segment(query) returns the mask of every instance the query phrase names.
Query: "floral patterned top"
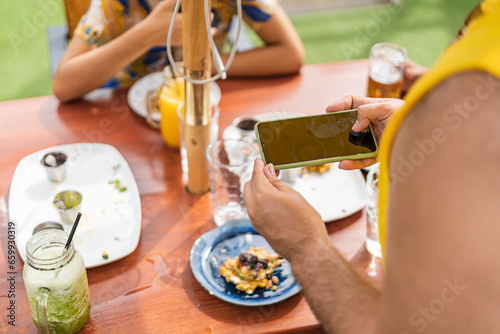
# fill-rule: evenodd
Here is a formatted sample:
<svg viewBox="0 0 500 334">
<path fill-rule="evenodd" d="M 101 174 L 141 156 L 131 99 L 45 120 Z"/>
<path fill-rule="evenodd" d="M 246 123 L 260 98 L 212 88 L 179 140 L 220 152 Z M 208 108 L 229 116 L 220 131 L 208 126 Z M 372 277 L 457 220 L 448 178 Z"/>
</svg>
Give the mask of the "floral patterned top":
<svg viewBox="0 0 500 334">
<path fill-rule="evenodd" d="M 82 38 L 95 47 L 102 45 L 126 31 L 146 17 L 160 0 L 92 0 L 90 7 L 81 19 L 75 30 L 74 34 Z M 158 46 L 151 49 L 117 74 L 104 87 L 126 87 L 144 75 L 163 69 L 168 63 L 165 46 Z M 212 11 L 214 15 L 212 26 L 217 28 L 217 33 L 214 37 L 214 41 L 220 49 L 226 40 L 233 16 L 237 14 L 236 0 L 212 0 Z M 269 20 L 277 6 L 277 0 L 242 0 L 243 18 L 252 28 L 257 29 L 261 25 Z"/>
</svg>

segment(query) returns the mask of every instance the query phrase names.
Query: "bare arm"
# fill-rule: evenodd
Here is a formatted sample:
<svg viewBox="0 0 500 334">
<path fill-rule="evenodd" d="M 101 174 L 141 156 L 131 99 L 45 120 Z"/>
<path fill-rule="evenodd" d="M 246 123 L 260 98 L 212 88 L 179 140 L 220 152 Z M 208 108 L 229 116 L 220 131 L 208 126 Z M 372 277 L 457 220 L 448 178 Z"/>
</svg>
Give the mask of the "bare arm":
<svg viewBox="0 0 500 334">
<path fill-rule="evenodd" d="M 360 277 L 335 249 L 328 236 L 321 216 L 307 203 L 301 195 L 276 177 L 272 164 L 265 167 L 261 159 L 256 159 L 252 180 L 246 184 L 244 194 L 249 214 L 254 226 L 270 243 L 274 250 L 286 258 L 291 264 L 293 273 L 302 286 L 305 295 L 312 309 L 326 331 L 333 333 L 369 333 L 375 328 L 380 292 Z"/>
<path fill-rule="evenodd" d="M 53 81 L 53 92 L 61 101 L 66 102 L 80 97 L 86 93 L 103 85 L 119 71 L 124 68 L 155 45 L 164 45 L 165 43 L 173 7 L 175 1 L 170 0 L 159 3 L 148 16 L 148 17 L 119 36 L 102 46 L 92 50 L 90 45 L 80 37 L 74 36 L 60 62 Z M 178 31 L 174 32 L 174 44 L 179 45 L 181 41 L 180 31 L 181 27 L 181 14 L 177 16 L 179 21 L 175 26 Z"/>
<path fill-rule="evenodd" d="M 303 293 L 315 315 L 327 333 L 373 333 L 376 324 L 381 292 L 374 287 L 361 277 L 353 268 L 338 252 L 328 238 L 324 243 L 318 242 L 306 246 L 307 250 L 300 252 L 291 257 L 292 269 L 294 275 L 303 287 Z"/>
<path fill-rule="evenodd" d="M 228 76 L 245 76 L 252 77 L 290 74 L 298 72 L 304 62 L 305 56 L 303 45 L 295 29 L 283 9 L 280 6 L 273 14 L 270 20 L 264 24 L 260 29 L 256 30 L 257 33 L 266 45 L 263 47 L 239 53 L 235 57 L 233 62 L 228 72 Z M 223 54 L 222 59 L 226 64 L 228 56 Z"/>
<path fill-rule="evenodd" d="M 404 122 L 394 144 L 390 163 L 391 179 L 388 241 L 386 249 L 386 274 L 382 294 L 360 278 L 340 256 L 330 242 L 320 217 L 298 193 L 276 178 L 273 167 L 257 160 L 252 179 L 245 187 L 245 200 L 253 225 L 270 243 L 274 249 L 288 259 L 310 305 L 328 333 L 500 333 L 500 320 L 497 315 L 500 304 L 500 267 L 497 262 L 500 209 L 498 202 L 500 151 L 499 113 L 496 106 L 500 105 L 499 80 L 478 72 L 470 72 L 451 78 L 434 89 L 415 109 Z"/>
<path fill-rule="evenodd" d="M 496 313 L 500 306 L 500 288 L 498 281 L 500 270 L 496 256 L 500 249 L 498 238 L 500 234 L 500 207 L 498 203 L 500 152 L 499 112 L 500 94 L 498 90 L 500 80 L 490 78 L 482 72 L 470 72 L 452 77 L 434 89 L 416 108 L 403 123 L 393 147 L 390 164 L 392 182 L 390 198 L 386 272 L 381 309 L 380 333 L 500 333 L 500 321 Z"/>
</svg>

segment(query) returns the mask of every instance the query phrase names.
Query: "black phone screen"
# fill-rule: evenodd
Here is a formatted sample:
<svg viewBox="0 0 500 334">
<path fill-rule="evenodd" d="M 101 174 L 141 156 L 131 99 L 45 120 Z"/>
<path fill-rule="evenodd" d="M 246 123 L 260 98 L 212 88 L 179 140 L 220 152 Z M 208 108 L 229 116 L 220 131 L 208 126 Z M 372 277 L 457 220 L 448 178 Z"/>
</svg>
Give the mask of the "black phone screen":
<svg viewBox="0 0 500 334">
<path fill-rule="evenodd" d="M 345 112 L 331 113 L 265 122 L 257 124 L 261 146 L 266 162 L 279 165 L 346 156 L 350 156 L 368 153 L 376 152 L 377 147 L 370 127 L 357 133 L 351 130 L 357 118 L 357 110 L 350 110 Z"/>
</svg>

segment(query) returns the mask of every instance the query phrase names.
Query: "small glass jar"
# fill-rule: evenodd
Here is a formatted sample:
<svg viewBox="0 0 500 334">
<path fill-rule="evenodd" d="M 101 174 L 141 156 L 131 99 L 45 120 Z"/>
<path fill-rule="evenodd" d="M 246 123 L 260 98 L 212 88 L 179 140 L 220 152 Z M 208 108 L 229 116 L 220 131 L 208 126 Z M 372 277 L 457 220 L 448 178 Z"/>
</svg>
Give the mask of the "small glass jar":
<svg viewBox="0 0 500 334">
<path fill-rule="evenodd" d="M 61 333 L 65 334 L 76 333 L 84 326 L 88 319 L 90 311 L 90 299 L 86 271 L 82 257 L 74 247 L 73 241 L 66 250 L 65 245 L 69 235 L 62 230 L 54 229 L 46 229 L 33 234 L 26 244 L 26 260 L 23 270 L 23 276 L 31 312 L 34 323 L 43 333 Z"/>
<path fill-rule="evenodd" d="M 168 65 L 164 70 L 164 82 L 159 91 L 159 108 L 161 116 L 160 123 L 160 130 L 165 143 L 171 147 L 176 148 L 180 148 L 180 138 L 179 121 L 177 115 L 177 110 L 179 106 L 184 104 L 185 94 L 185 90 L 184 79 L 178 75 L 172 75 L 172 69 Z M 184 67 L 183 63 L 176 63 L 177 68 L 184 73 Z"/>
</svg>

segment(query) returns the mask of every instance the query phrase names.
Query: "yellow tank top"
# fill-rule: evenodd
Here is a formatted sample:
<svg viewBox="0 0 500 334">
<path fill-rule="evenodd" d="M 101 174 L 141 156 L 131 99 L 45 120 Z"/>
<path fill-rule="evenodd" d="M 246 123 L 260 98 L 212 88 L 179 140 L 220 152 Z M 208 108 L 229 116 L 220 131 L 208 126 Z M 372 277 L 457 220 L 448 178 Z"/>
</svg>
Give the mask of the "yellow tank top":
<svg viewBox="0 0 500 334">
<path fill-rule="evenodd" d="M 420 100 L 437 85 L 448 77 L 458 73 L 470 70 L 483 70 L 500 78 L 500 0 L 484 0 L 470 17 L 464 36 L 446 50 L 432 70 L 418 80 L 406 96 L 406 104 L 391 120 L 385 131 L 380 150 L 379 159 L 380 163 L 379 188 L 379 229 L 383 252 L 387 238 L 387 212 L 389 200 L 389 162 L 393 141 L 403 121 Z"/>
</svg>

